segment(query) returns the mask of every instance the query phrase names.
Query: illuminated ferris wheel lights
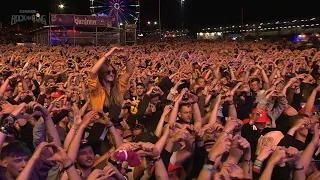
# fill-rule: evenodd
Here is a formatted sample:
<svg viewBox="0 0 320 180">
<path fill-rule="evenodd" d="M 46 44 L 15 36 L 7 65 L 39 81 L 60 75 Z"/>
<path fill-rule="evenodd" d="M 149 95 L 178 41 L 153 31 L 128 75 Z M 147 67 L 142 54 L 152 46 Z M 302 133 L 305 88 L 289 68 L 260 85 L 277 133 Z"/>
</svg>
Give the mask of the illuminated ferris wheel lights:
<svg viewBox="0 0 320 180">
<path fill-rule="evenodd" d="M 90 8 L 91 12 L 93 15 L 106 16 L 112 16 L 116 17 L 119 26 L 121 24 L 119 23 L 125 24 L 136 23 L 138 20 L 139 14 L 138 9 L 139 5 L 137 1 L 135 0 L 89 0 L 91 4 L 90 3 Z"/>
</svg>

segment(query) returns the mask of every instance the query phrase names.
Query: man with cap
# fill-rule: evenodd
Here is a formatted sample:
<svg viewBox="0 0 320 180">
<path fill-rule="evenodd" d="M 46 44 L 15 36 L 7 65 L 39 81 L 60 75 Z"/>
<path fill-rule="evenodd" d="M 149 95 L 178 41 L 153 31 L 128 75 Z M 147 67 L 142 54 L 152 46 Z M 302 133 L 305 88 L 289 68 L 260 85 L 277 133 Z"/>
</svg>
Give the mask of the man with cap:
<svg viewBox="0 0 320 180">
<path fill-rule="evenodd" d="M 251 146 L 252 151 L 252 157 L 254 157 L 256 149 L 257 142 L 261 135 L 264 135 L 269 132 L 275 130 L 274 128 L 267 128 L 267 124 L 270 124 L 271 120 L 267 113 L 265 109 L 261 109 L 255 108 L 256 109 L 253 109 L 251 115 L 250 113 L 250 118 L 243 120 L 243 127 L 241 130 L 241 135 L 246 139 L 247 139 Z"/>
<path fill-rule="evenodd" d="M 3 99 L 11 103 L 12 104 L 16 104 L 16 102 L 13 97 L 13 95 L 14 89 L 9 85 L 7 85 L 4 90 L 5 90 L 2 95 L 1 92 L 0 93 L 0 99 Z M 0 90 L 1 91 L 3 89 Z"/>
</svg>

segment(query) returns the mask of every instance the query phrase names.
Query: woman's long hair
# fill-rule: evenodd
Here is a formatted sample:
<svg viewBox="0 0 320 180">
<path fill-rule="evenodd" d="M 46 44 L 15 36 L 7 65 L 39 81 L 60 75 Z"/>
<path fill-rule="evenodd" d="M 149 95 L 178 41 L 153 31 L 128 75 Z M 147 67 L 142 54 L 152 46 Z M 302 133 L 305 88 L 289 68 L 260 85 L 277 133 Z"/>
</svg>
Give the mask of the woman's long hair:
<svg viewBox="0 0 320 180">
<path fill-rule="evenodd" d="M 100 83 L 104 88 L 107 82 L 105 82 L 105 73 L 107 73 L 108 69 L 109 65 L 110 66 L 115 70 L 114 79 L 110 86 L 110 93 L 109 95 L 106 91 L 106 96 L 104 104 L 106 107 L 110 108 L 113 103 L 121 107 L 123 100 L 123 95 L 120 91 L 118 83 L 118 76 L 115 67 L 110 64 L 104 64 L 100 69 L 98 72 L 98 78 Z"/>
<path fill-rule="evenodd" d="M 16 86 L 15 84 L 13 95 L 14 97 L 18 95 L 19 95 L 20 92 L 18 90 L 18 84 L 23 82 L 21 81 L 17 81 Z"/>
</svg>

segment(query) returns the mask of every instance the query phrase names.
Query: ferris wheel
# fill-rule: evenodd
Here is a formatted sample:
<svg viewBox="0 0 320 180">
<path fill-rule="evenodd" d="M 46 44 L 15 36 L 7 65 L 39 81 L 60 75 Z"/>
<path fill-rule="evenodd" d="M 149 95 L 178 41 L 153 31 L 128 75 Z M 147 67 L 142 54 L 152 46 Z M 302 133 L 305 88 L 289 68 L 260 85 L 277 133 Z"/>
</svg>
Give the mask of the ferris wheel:
<svg viewBox="0 0 320 180">
<path fill-rule="evenodd" d="M 136 24 L 139 18 L 140 8 L 139 0 L 89 0 L 90 2 L 90 8 L 92 15 L 101 16 L 113 16 L 117 17 L 118 25 L 125 24 Z"/>
</svg>

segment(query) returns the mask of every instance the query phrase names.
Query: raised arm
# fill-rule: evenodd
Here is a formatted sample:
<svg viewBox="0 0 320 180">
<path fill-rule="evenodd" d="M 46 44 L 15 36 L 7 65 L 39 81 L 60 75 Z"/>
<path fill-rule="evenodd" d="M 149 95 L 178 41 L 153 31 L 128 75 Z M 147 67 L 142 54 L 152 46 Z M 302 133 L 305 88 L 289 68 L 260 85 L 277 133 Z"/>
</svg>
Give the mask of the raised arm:
<svg viewBox="0 0 320 180">
<path fill-rule="evenodd" d="M 12 122 L 13 125 L 14 120 L 21 111 L 25 106 L 25 105 L 26 104 L 22 103 L 17 106 L 16 106 L 11 110 L 7 113 L 10 113 L 8 117 L 6 117 L 6 119 L 2 121 L 0 121 L 0 123 L 2 130 L 0 132 L 0 151 L 1 149 L 3 144 L 5 140 L 7 134 L 7 130 L 11 124 L 12 123 L 4 123 L 7 122 Z M 8 107 L 9 103 L 7 105 L 1 106 L 4 107 Z"/>
<path fill-rule="evenodd" d="M 6 134 L 2 132 L 0 132 L 0 151 L 2 149 L 3 145 L 4 142 L 6 138 Z"/>
<path fill-rule="evenodd" d="M 43 118 L 46 126 L 46 130 L 50 135 L 53 139 L 53 143 L 54 142 L 59 146 L 61 147 L 61 141 L 57 131 L 50 115 L 49 111 L 41 105 L 35 102 L 32 102 L 28 104 L 32 107 L 33 107 L 38 110 L 41 111 L 42 115 Z"/>
<path fill-rule="evenodd" d="M 217 115 L 218 109 L 220 105 L 221 99 L 221 95 L 218 95 L 215 100 L 215 104 L 213 105 L 213 109 L 210 115 L 209 121 L 208 124 L 215 124 L 217 119 Z"/>
<path fill-rule="evenodd" d="M 133 68 L 129 58 L 125 58 L 126 66 L 126 72 L 121 76 L 121 80 L 124 82 L 128 82 L 130 77 L 132 76 L 133 72 Z"/>
<path fill-rule="evenodd" d="M 270 87 L 269 80 L 267 75 L 264 70 L 260 65 L 256 65 L 256 67 L 260 70 L 263 80 L 265 83 L 265 87 L 263 88 L 268 89 Z"/>
<path fill-rule="evenodd" d="M 67 151 L 71 142 L 77 131 L 80 125 L 82 120 L 80 112 L 76 104 L 74 104 L 72 108 L 73 109 L 74 121 L 71 128 L 68 133 L 64 141 L 64 150 Z"/>
<path fill-rule="evenodd" d="M 78 152 L 80 146 L 81 140 L 84 130 L 90 122 L 91 120 L 97 113 L 96 111 L 90 111 L 84 116 L 82 121 L 79 126 L 79 127 L 76 132 L 69 146 L 67 153 L 70 158 L 70 160 L 74 162 L 76 159 Z"/>
<path fill-rule="evenodd" d="M 286 157 L 286 149 L 284 147 L 280 147 L 280 145 L 273 153 L 268 162 L 265 168 L 260 177 L 260 180 L 264 180 L 271 179 L 272 174 L 274 167 L 278 164 L 280 164 L 280 161 Z"/>
<path fill-rule="evenodd" d="M 197 102 L 192 105 L 193 115 L 195 129 L 199 130 L 202 126 L 202 119 L 201 114 L 198 103 Z"/>
<path fill-rule="evenodd" d="M 319 134 L 318 130 L 319 124 L 316 123 L 314 126 L 314 134 L 311 141 L 302 153 L 299 159 L 300 159 L 300 162 L 304 168 L 304 173 L 305 171 L 306 175 L 309 168 L 312 158 L 313 155 L 315 151 L 318 146 L 319 138 Z"/>
<path fill-rule="evenodd" d="M 309 116 L 311 115 L 311 112 L 314 105 L 315 100 L 317 93 L 320 89 L 320 85 L 318 85 L 312 92 L 307 100 L 305 108 L 304 113 L 305 114 Z"/>
<path fill-rule="evenodd" d="M 277 66 L 275 63 L 273 66 L 273 71 L 272 71 L 270 76 L 269 77 L 269 82 L 273 82 L 274 79 L 277 74 L 278 71 Z"/>
<path fill-rule="evenodd" d="M 169 119 L 169 123 L 172 124 L 176 122 L 177 117 L 179 109 L 180 103 L 182 100 L 184 94 L 185 94 L 187 90 L 185 87 L 178 96 L 175 101 L 175 103 L 170 114 Z"/>
<path fill-rule="evenodd" d="M 154 134 L 158 137 L 160 138 L 162 133 L 163 126 L 166 118 L 170 112 L 172 108 L 172 106 L 171 105 L 167 105 L 167 107 L 166 105 L 159 121 L 155 131 Z"/>
<path fill-rule="evenodd" d="M 91 75 L 94 77 L 96 77 L 97 74 L 99 70 L 105 62 L 110 55 L 116 50 L 121 49 L 117 47 L 112 47 L 114 48 L 110 48 L 112 49 L 108 52 L 101 58 L 96 63 L 90 70 Z"/>
<path fill-rule="evenodd" d="M 31 174 L 35 167 L 36 162 L 40 159 L 41 153 L 44 148 L 48 146 L 49 143 L 45 142 L 43 142 L 38 145 L 30 159 L 26 165 L 23 169 L 23 170 L 19 175 L 17 178 L 17 180 L 26 180 L 30 179 Z"/>
<path fill-rule="evenodd" d="M 98 112 L 102 117 L 101 116 L 102 120 L 101 119 L 100 123 L 105 125 L 108 130 L 111 137 L 115 145 L 115 148 L 117 148 L 123 144 L 123 139 L 122 137 L 118 132 L 114 126 L 114 125 L 111 121 L 109 117 L 107 117 L 107 116 L 102 110 L 98 110 Z"/>
<path fill-rule="evenodd" d="M 2 85 L 1 84 L 0 91 L 0 97 L 3 96 L 4 92 L 5 93 L 7 86 L 8 86 L 11 79 L 16 78 L 17 74 L 13 74 L 15 75 L 12 75 L 6 79 Z"/>
</svg>

